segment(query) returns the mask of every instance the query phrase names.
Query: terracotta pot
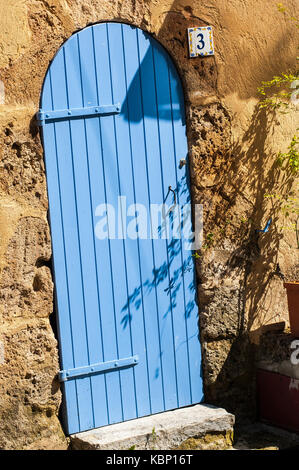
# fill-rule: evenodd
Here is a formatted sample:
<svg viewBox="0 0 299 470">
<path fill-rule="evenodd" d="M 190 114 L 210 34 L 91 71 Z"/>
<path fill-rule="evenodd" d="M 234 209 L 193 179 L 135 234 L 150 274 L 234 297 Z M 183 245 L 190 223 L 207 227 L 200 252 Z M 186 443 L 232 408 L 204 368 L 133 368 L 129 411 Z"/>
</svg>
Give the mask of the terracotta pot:
<svg viewBox="0 0 299 470">
<path fill-rule="evenodd" d="M 291 334 L 299 338 L 299 281 L 294 282 L 288 282 L 284 283 L 284 286 L 287 290 L 288 305 Z"/>
</svg>

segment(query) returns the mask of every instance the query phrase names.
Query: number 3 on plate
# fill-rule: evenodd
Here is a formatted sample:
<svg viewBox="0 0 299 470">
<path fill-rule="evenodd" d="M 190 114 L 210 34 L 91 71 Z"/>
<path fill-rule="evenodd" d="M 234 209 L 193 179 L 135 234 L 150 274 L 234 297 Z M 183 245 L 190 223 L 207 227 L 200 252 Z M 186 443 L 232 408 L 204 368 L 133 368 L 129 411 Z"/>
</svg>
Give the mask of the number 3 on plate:
<svg viewBox="0 0 299 470">
<path fill-rule="evenodd" d="M 203 39 L 204 37 L 205 36 L 201 33 L 197 35 L 197 38 L 201 38 L 198 41 L 197 47 L 200 51 L 201 50 L 205 47 L 205 43 Z"/>
</svg>

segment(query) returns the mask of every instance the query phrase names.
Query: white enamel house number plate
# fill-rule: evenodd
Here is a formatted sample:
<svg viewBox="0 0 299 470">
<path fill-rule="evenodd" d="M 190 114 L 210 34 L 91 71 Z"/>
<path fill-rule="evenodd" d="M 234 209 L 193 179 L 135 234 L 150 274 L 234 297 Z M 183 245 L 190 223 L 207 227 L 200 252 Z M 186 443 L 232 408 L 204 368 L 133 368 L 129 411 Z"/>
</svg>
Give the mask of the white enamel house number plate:
<svg viewBox="0 0 299 470">
<path fill-rule="evenodd" d="M 206 26 L 204 27 L 198 27 L 188 28 L 188 35 L 189 51 L 190 57 L 207 56 L 214 55 L 214 50 L 213 31 L 211 26 Z"/>
</svg>

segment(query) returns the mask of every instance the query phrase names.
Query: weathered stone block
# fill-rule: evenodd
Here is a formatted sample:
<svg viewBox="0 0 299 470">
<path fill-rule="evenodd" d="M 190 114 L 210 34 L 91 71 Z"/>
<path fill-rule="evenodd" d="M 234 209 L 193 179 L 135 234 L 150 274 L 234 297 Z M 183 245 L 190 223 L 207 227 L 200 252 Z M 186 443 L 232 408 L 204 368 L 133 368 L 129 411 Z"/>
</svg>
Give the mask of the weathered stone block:
<svg viewBox="0 0 299 470">
<path fill-rule="evenodd" d="M 200 448 L 211 448 L 212 441 L 215 445 L 223 444 L 224 448 L 227 447 L 233 432 L 234 416 L 222 409 L 207 405 L 202 404 L 170 411 L 109 426 L 100 428 L 90 431 L 75 434 L 71 436 L 71 445 L 72 449 L 79 450 L 83 449 L 96 450 L 110 449 L 113 450 L 124 450 L 132 448 L 137 450 L 156 449 L 162 449 L 164 450 L 178 448 L 189 449 L 194 445 Z"/>
<path fill-rule="evenodd" d="M 205 289 L 201 286 L 199 286 L 199 292 L 200 306 L 204 298 L 209 299 L 200 310 L 200 316 L 201 334 L 203 339 L 211 340 L 232 338 L 237 336 L 240 332 L 241 327 L 244 328 L 244 318 L 242 318 L 242 310 L 240 306 L 240 297 L 241 295 L 240 288 L 236 286 L 232 287 L 221 287 L 210 289 Z"/>
</svg>

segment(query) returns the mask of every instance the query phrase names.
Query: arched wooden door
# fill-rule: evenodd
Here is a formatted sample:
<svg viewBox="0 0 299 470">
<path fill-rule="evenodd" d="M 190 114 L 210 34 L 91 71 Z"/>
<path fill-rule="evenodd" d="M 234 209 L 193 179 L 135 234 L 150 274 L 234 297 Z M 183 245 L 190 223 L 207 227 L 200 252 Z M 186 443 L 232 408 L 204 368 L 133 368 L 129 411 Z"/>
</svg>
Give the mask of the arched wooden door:
<svg viewBox="0 0 299 470">
<path fill-rule="evenodd" d="M 102 23 L 87 28 L 73 35 L 57 53 L 47 73 L 43 89 L 39 119 L 42 131 L 47 177 L 60 343 L 61 365 L 60 379 L 63 383 L 67 432 L 72 433 L 198 403 L 202 400 L 201 355 L 198 333 L 198 312 L 195 300 L 193 253 L 185 249 L 182 240 L 176 238 L 132 236 L 132 231 L 141 230 L 134 213 L 167 200 L 171 203 L 174 189 L 176 202 L 182 205 L 190 202 L 186 165 L 179 164 L 187 155 L 184 102 L 180 80 L 171 59 L 157 41 L 138 28 L 118 23 Z M 102 206 L 110 208 L 106 238 L 100 235 L 104 230 Z M 126 232 L 126 221 L 131 232 L 130 238 Z"/>
</svg>

